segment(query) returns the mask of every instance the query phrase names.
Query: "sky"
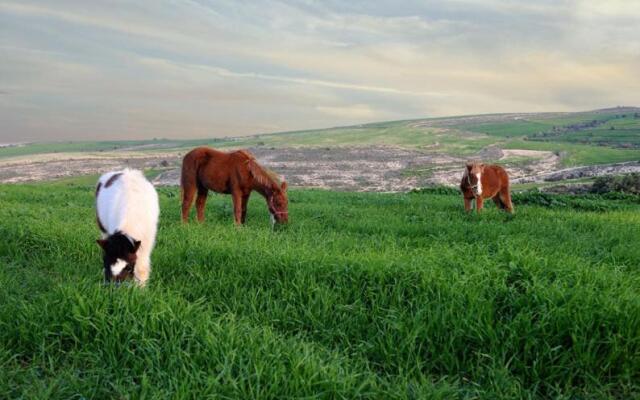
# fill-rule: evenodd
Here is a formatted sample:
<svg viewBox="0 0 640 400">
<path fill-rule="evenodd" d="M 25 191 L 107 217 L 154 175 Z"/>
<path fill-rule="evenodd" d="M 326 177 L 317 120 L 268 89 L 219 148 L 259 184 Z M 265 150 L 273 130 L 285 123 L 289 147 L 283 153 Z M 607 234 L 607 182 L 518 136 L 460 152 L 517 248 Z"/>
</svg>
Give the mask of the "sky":
<svg viewBox="0 0 640 400">
<path fill-rule="evenodd" d="M 480 0 L 422 1 L 376 0 L 281 1 L 193 0 L 103 1 L 0 1 L 0 142 L 224 137 L 402 119 L 501 112 L 579 111 L 621 105 L 640 106 L 640 1 L 586 0 L 550 1 Z"/>
</svg>

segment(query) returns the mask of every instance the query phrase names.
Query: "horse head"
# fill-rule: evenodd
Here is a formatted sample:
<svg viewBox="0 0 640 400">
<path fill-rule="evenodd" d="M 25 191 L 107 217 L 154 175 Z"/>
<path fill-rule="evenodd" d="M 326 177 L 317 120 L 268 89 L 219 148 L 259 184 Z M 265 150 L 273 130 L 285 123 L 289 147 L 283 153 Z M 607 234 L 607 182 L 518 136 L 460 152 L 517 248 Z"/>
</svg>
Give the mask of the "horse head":
<svg viewBox="0 0 640 400">
<path fill-rule="evenodd" d="M 481 177 L 485 166 L 481 163 L 471 162 L 466 164 L 466 176 L 467 182 L 470 188 L 476 196 L 482 195 L 482 186 Z"/>
<path fill-rule="evenodd" d="M 283 223 L 288 223 L 288 206 L 287 187 L 287 183 L 283 181 L 280 185 L 275 185 L 272 189 L 268 195 L 268 207 L 270 212 L 272 216 L 272 222 Z"/>
<path fill-rule="evenodd" d="M 97 240 L 97 242 L 103 250 L 104 275 L 106 284 L 113 280 L 118 283 L 134 276 L 134 270 L 137 259 L 137 252 L 140 246 L 141 242 L 133 239 L 129 236 L 119 231 L 105 239 Z"/>
</svg>

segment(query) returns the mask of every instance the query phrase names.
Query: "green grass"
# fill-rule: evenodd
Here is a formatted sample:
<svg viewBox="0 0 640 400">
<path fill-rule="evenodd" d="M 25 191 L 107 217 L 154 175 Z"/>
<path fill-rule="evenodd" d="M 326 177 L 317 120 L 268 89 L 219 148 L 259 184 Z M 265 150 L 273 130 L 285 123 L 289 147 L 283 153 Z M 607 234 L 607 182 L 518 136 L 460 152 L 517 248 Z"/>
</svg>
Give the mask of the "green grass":
<svg viewBox="0 0 640 400">
<path fill-rule="evenodd" d="M 563 154 L 562 163 L 565 166 L 593 165 L 640 160 L 640 149 L 621 149 L 598 146 L 594 146 L 583 144 L 577 144 L 558 142 L 541 142 L 535 141 L 513 140 L 504 144 L 503 147 L 507 149 L 522 149 L 533 150 L 552 151 Z"/>
<path fill-rule="evenodd" d="M 394 122 L 315 130 L 302 131 L 263 135 L 251 139 L 251 142 L 243 141 L 247 143 L 263 143 L 270 146 L 304 146 L 311 147 L 357 145 L 394 145 L 411 147 L 428 145 L 437 142 L 431 129 L 413 128 L 410 122 L 400 121 Z"/>
<path fill-rule="evenodd" d="M 457 125 L 458 128 L 502 138 L 515 138 L 527 136 L 541 132 L 549 131 L 554 127 L 561 127 L 588 122 L 595 120 L 609 120 L 616 117 L 613 110 L 611 113 L 570 113 L 563 116 L 550 118 L 543 114 L 539 116 L 533 115 L 526 118 L 521 117 L 509 119 L 503 121 L 490 123 L 478 123 Z"/>
<path fill-rule="evenodd" d="M 606 121 L 612 119 L 619 113 L 614 109 L 604 113 L 595 113 L 585 112 L 571 113 L 558 117 L 549 118 L 543 115 L 540 117 L 533 117 L 532 120 L 546 125 L 550 128 L 554 126 L 559 127 L 584 123 L 594 121 Z"/>
<path fill-rule="evenodd" d="M 104 152 L 125 150 L 138 151 L 165 151 L 205 145 L 219 146 L 223 147 L 235 142 L 233 140 L 223 139 L 172 140 L 164 139 L 155 139 L 152 140 L 110 141 L 78 141 L 43 143 L 30 143 L 18 146 L 13 146 L 0 148 L 0 159 L 38 154 L 63 153 Z"/>
<path fill-rule="evenodd" d="M 535 138 L 536 140 L 555 141 L 588 144 L 613 147 L 640 147 L 640 119 L 631 117 L 617 118 L 607 120 L 607 122 L 592 128 L 575 131 L 565 132 L 561 134 L 539 138 Z"/>
<path fill-rule="evenodd" d="M 94 142 L 88 141 L 86 142 L 68 142 L 46 143 L 33 143 L 17 146 L 0 148 L 0 158 L 37 154 L 54 153 L 79 152 L 111 151 L 133 146 L 138 146 L 154 142 L 152 141 L 98 141 Z"/>
<path fill-rule="evenodd" d="M 560 181 L 548 182 L 539 182 L 521 183 L 511 184 L 510 188 L 514 191 L 532 190 L 536 190 L 544 188 L 551 188 L 549 187 L 577 184 L 585 184 L 592 183 L 596 179 L 593 177 L 585 177 L 587 178 L 568 179 Z"/>
<path fill-rule="evenodd" d="M 82 175 L 70 177 L 61 178 L 52 180 L 44 184 L 48 186 L 59 187 L 78 187 L 76 186 L 86 187 L 95 185 L 100 175 L 98 174 L 90 174 L 86 175 Z M 146 178 L 151 181 L 159 175 L 163 171 L 159 169 L 150 168 L 143 171 Z"/>
<path fill-rule="evenodd" d="M 255 196 L 249 206 L 248 225 L 240 229 L 233 227 L 229 197 L 211 196 L 205 224 L 180 225 L 177 189 L 160 188 L 162 213 L 149 288 L 103 288 L 93 204 L 93 183 L 64 181 L 44 185 L 0 185 L 0 398 L 353 398 L 532 399 L 536 398 L 627 399 L 640 397 L 640 246 L 640 207 L 637 200 L 605 200 L 597 197 L 546 207 L 516 204 L 516 217 L 510 218 L 489 206 L 483 215 L 464 215 L 460 196 L 434 191 L 412 194 L 371 194 L 292 190 L 290 196 L 291 225 L 272 232 L 263 200 Z"/>
<path fill-rule="evenodd" d="M 542 122 L 523 120 L 514 120 L 509 122 L 487 123 L 459 125 L 458 128 L 503 138 L 516 137 L 520 137 L 547 130 L 550 126 Z"/>
</svg>

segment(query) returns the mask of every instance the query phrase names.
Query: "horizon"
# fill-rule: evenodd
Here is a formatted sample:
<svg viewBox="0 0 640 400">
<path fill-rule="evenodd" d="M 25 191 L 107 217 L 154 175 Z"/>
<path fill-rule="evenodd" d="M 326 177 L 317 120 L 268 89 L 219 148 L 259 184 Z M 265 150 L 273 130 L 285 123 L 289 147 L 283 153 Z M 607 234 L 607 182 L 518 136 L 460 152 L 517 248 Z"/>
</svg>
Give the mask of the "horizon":
<svg viewBox="0 0 640 400">
<path fill-rule="evenodd" d="M 620 109 L 640 109 L 640 106 L 626 105 L 621 105 L 617 106 L 607 107 L 593 109 L 566 112 L 564 111 L 518 112 L 470 114 L 432 117 L 422 117 L 393 120 L 383 120 L 358 123 L 347 125 L 340 125 L 324 127 L 282 131 L 251 133 L 243 135 L 215 137 L 216 136 L 192 137 L 164 137 L 138 138 L 134 137 L 126 139 L 70 139 L 31 141 L 9 142 L 0 142 L 0 148 L 10 146 L 49 143 L 76 142 L 94 142 L 98 141 L 105 142 L 148 141 L 181 141 L 215 139 L 230 140 L 273 135 L 301 133 L 304 132 L 328 130 L 352 127 L 398 122 L 428 120 L 433 119 L 451 119 L 468 117 L 498 115 L 524 115 L 563 114 L 578 114 Z"/>
<path fill-rule="evenodd" d="M 158 2 L 111 7 L 109 3 L 68 1 L 53 3 L 0 1 L 0 54 L 6 62 L 0 65 L 0 143 L 25 142 L 143 140 L 162 137 L 174 140 L 234 137 L 312 130 L 390 121 L 504 113 L 578 112 L 609 107 L 613 104 L 640 104 L 640 6 L 621 1 L 602 3 L 590 0 L 557 2 L 491 1 L 458 0 L 438 4 L 381 2 L 343 4 L 339 2 L 263 1 L 240 4 L 228 1 Z"/>
</svg>

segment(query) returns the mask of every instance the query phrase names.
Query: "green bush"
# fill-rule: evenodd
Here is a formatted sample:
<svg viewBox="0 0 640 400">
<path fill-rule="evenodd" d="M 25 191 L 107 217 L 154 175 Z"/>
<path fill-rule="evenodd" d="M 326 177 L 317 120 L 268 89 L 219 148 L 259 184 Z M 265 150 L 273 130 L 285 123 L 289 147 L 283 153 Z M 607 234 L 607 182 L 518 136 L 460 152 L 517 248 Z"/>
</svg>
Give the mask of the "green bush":
<svg viewBox="0 0 640 400">
<path fill-rule="evenodd" d="M 640 173 L 631 173 L 626 175 L 616 176 L 604 176 L 596 178 L 593 184 L 591 191 L 593 193 L 605 193 L 616 192 L 640 195 Z"/>
<path fill-rule="evenodd" d="M 419 194 L 424 194 L 445 195 L 461 195 L 460 189 L 454 187 L 444 186 L 433 186 L 429 187 L 418 188 L 411 190 L 410 193 Z"/>
</svg>

